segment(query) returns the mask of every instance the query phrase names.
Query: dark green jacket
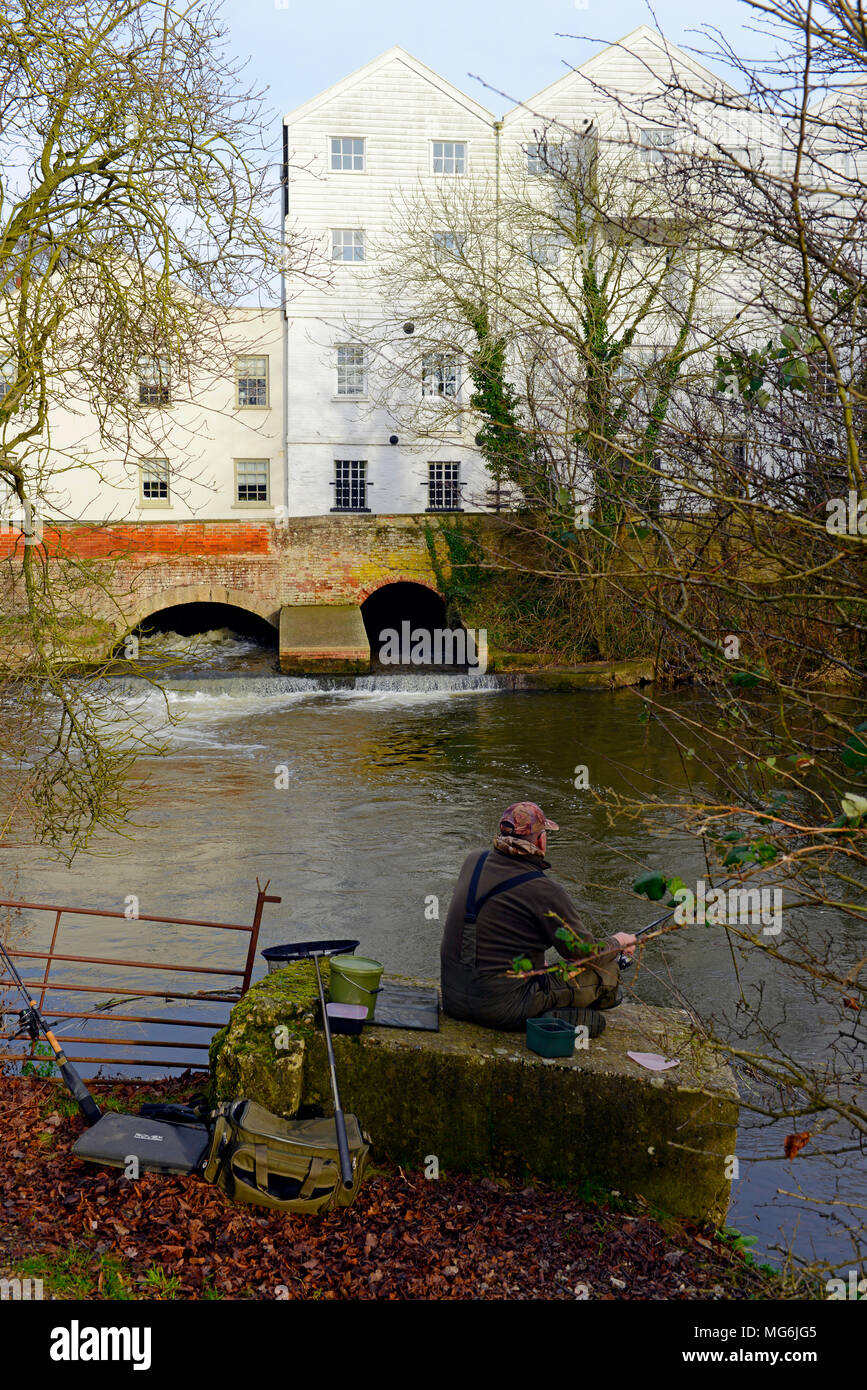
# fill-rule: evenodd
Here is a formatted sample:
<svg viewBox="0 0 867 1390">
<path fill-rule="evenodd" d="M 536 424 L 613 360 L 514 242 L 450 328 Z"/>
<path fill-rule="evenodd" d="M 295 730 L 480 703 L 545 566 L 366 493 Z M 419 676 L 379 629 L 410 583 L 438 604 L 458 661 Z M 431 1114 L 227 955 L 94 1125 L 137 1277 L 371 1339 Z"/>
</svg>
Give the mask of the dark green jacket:
<svg viewBox="0 0 867 1390">
<path fill-rule="evenodd" d="M 566 959 L 576 958 L 555 935 L 563 920 L 585 940 L 595 940 L 582 923 L 579 913 L 565 890 L 544 874 L 541 876 L 498 894 L 482 907 L 476 923 L 476 968 L 481 971 L 510 969 L 515 956 L 525 956 L 532 961 L 534 970 L 543 967 L 546 950 L 553 946 Z M 449 906 L 441 948 L 441 962 L 458 961 L 461 956 L 465 909 L 473 871 L 482 849 L 471 853 L 464 862 Z M 514 856 L 492 849 L 487 858 L 478 887 L 478 897 L 482 897 L 492 886 L 535 868 L 548 869 L 551 865 L 544 858 L 532 856 Z M 614 952 L 620 948 L 611 938 L 604 938 Z"/>
</svg>

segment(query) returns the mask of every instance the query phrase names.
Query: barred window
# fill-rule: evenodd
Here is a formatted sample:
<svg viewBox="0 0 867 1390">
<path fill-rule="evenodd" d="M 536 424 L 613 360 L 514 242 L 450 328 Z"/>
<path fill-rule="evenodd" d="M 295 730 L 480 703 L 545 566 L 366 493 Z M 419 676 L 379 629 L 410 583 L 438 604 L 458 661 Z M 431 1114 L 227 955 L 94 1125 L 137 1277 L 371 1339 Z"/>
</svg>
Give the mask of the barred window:
<svg viewBox="0 0 867 1390">
<path fill-rule="evenodd" d="M 167 459 L 150 459 L 141 461 L 140 468 L 140 486 L 141 502 L 146 503 L 168 503 L 170 499 L 169 492 L 169 464 Z"/>
<path fill-rule="evenodd" d="M 334 510 L 367 510 L 367 479 L 366 474 L 367 462 L 358 460 L 335 460 L 335 476 L 334 480 L 335 498 Z"/>
<path fill-rule="evenodd" d="M 171 396 L 169 382 L 169 365 L 166 359 L 161 357 L 141 358 L 138 365 L 139 403 L 147 405 L 167 405 L 171 403 Z"/>
<path fill-rule="evenodd" d="M 269 360 L 267 356 L 243 356 L 236 360 L 237 402 L 239 407 L 266 407 L 268 403 L 268 376 Z"/>
<path fill-rule="evenodd" d="M 422 397 L 454 398 L 457 394 L 457 359 L 452 355 L 439 352 L 425 354 L 422 359 Z"/>
<path fill-rule="evenodd" d="M 366 368 L 364 347 L 360 345 L 348 344 L 337 346 L 337 395 L 345 397 L 363 397 L 366 393 Z"/>
<path fill-rule="evenodd" d="M 433 174 L 454 175 L 463 175 L 466 171 L 466 143 L 450 141 L 433 141 Z"/>
<path fill-rule="evenodd" d="M 359 172 L 365 169 L 365 142 L 363 138 L 347 137 L 331 137 L 331 171 L 346 171 Z"/>
<path fill-rule="evenodd" d="M 237 503 L 269 502 L 269 477 L 270 469 L 268 460 L 245 460 L 235 461 L 236 483 L 236 499 Z"/>
<path fill-rule="evenodd" d="M 332 260 L 346 262 L 360 262 L 365 260 L 365 240 L 364 231 L 360 229 L 332 229 Z"/>
<path fill-rule="evenodd" d="M 460 509 L 460 462 L 430 462 L 428 466 L 429 473 L 428 482 L 428 510 L 437 511 L 451 511 Z"/>
</svg>

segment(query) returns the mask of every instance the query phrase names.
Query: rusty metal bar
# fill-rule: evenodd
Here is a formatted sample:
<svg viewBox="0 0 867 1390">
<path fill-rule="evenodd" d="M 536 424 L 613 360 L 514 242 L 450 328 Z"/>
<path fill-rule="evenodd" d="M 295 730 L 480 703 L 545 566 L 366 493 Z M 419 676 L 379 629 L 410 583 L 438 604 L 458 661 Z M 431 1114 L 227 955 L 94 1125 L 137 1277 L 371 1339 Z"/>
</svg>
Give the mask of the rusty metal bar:
<svg viewBox="0 0 867 1390">
<path fill-rule="evenodd" d="M 189 1020 L 179 1017 L 168 1017 L 119 1015 L 105 1011 L 83 1013 L 51 1009 L 53 1019 L 70 1019 L 103 1020 L 130 1023 L 145 1023 L 169 1026 L 175 1025 L 201 1028 L 208 1027 L 219 1029 L 225 1025 L 225 1020 Z M 13 1016 L 19 1012 L 18 1010 L 4 1010 L 0 1011 L 0 1017 Z M 4 1033 L 0 1037 L 11 1036 Z"/>
<path fill-rule="evenodd" d="M 283 899 L 279 896 L 270 896 L 266 894 L 271 880 L 267 880 L 263 888 L 260 884 L 257 877 L 257 900 L 247 957 L 243 974 L 242 994 L 246 993 L 250 986 L 251 977 L 255 958 L 264 904 L 269 902 L 280 903 Z"/>
<path fill-rule="evenodd" d="M 124 912 L 95 909 L 78 909 L 67 905 L 43 904 L 0 899 L 0 907 L 26 908 L 42 911 L 57 911 L 75 916 L 86 916 L 105 917 L 129 921 L 145 921 L 170 925 L 189 925 L 220 929 L 250 932 L 254 931 L 254 926 L 245 924 L 231 924 L 195 919 L 169 918 L 145 915 L 141 914 L 134 918 L 128 918 Z M 278 898 L 270 898 L 266 901 L 282 901 Z"/>
<path fill-rule="evenodd" d="M 39 1006 L 41 1012 L 44 1008 L 45 997 L 51 966 L 51 956 L 55 948 L 59 928 L 62 915 L 62 909 L 57 908 L 48 959 L 45 966 Z M 31 1039 L 30 1054 L 34 1058 L 36 1054 L 36 1039 Z"/>
<path fill-rule="evenodd" d="M 199 966 L 186 966 L 169 964 L 162 962 L 149 962 L 116 958 L 97 958 L 58 954 L 51 958 L 46 952 L 14 951 L 7 948 L 9 955 L 17 958 L 52 959 L 59 961 L 142 968 L 154 970 L 170 970 L 178 972 L 219 974 L 244 977 L 245 971 Z"/>
<path fill-rule="evenodd" d="M 138 1065 L 187 1070 L 198 1072 L 208 1072 L 208 1066 L 193 1065 L 190 1061 L 178 1062 L 162 1058 L 157 1059 L 121 1057 L 89 1056 L 76 1055 L 72 1060 L 78 1063 L 83 1062 L 129 1066 L 133 1059 Z M 0 1053 L 0 1060 L 8 1060 L 20 1062 L 22 1058 L 20 1053 Z M 53 1077 L 46 1077 L 46 1080 L 55 1081 L 62 1086 L 63 1082 Z"/>
<path fill-rule="evenodd" d="M 208 1002 L 217 1002 L 236 1003 L 241 994 L 222 994 L 217 991 L 191 993 L 158 989 L 145 990 L 123 985 L 123 991 L 126 996 L 167 999 L 180 999 L 201 1002 L 206 998 Z M 90 992 L 105 995 L 107 986 L 95 986 L 79 984 L 69 984 L 57 982 L 51 985 L 52 991 Z M 26 988 L 35 990 L 39 988 L 39 982 L 23 982 Z"/>
<path fill-rule="evenodd" d="M 149 1046 L 157 1048 L 191 1048 L 195 1050 L 209 1051 L 210 1043 L 197 1043 L 185 1040 L 181 1042 L 141 1039 L 106 1038 L 86 1036 L 63 1035 L 64 1051 L 66 1044 L 81 1044 L 106 1045 L 111 1044 L 128 1047 Z M 0 1040 L 10 1040 L 15 1035 L 0 1033 Z"/>
</svg>

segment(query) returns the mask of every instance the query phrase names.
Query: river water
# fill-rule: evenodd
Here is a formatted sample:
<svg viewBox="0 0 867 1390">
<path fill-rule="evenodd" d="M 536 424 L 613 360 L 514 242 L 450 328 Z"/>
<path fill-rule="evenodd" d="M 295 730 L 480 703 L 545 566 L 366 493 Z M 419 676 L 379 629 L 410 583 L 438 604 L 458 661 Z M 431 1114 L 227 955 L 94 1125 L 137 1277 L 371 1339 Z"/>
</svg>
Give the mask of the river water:
<svg viewBox="0 0 867 1390">
<path fill-rule="evenodd" d="M 629 893 L 638 872 L 655 867 L 689 882 L 704 875 L 697 844 L 666 825 L 611 827 L 592 793 L 575 786 L 575 768 L 586 765 L 591 786 L 650 793 L 661 781 L 678 780 L 680 765 L 657 727 L 640 722 L 641 703 L 634 692 L 535 694 L 503 691 L 494 677 L 380 676 L 347 683 L 294 680 L 273 674 L 273 656 L 218 632 L 200 652 L 200 663 L 180 660 L 165 679 L 173 725 L 166 726 L 167 754 L 140 762 L 147 786 L 131 839 L 102 837 L 68 869 L 42 854 L 3 858 L 3 896 L 122 911 L 134 894 L 140 914 L 250 922 L 258 878 L 284 901 L 265 910 L 260 946 L 307 937 L 353 937 L 390 972 L 435 978 L 442 924 L 456 870 L 468 852 L 489 843 L 503 807 L 517 800 L 536 800 L 562 828 L 548 840 L 552 870 L 591 920 L 607 931 L 636 929 L 658 913 Z M 729 1223 L 758 1238 L 758 1250 L 769 1254 L 792 1246 L 801 1257 L 817 1254 L 845 1268 L 854 1258 L 839 1228 L 830 1226 L 811 1203 L 779 1195 L 777 1190 L 866 1201 L 863 1160 L 841 1169 L 820 1158 L 784 1160 L 783 1137 L 793 1126 L 753 1122 L 744 1116 Z M 719 1018 L 734 1008 L 738 990 L 724 933 L 693 930 L 648 947 L 643 967 L 628 978 L 638 998 L 676 1005 L 676 992 L 700 1014 Z M 243 963 L 244 944 L 231 933 L 173 929 L 92 919 L 79 921 L 62 946 L 67 952 L 217 966 Z M 778 1000 L 784 1038 L 792 1051 L 821 1049 L 823 1024 L 795 996 Z M 122 700 L 129 713 L 154 728 L 165 723 L 162 696 L 128 683 Z M 92 966 L 93 980 L 117 996 L 131 976 Z M 25 912 L 31 949 L 44 949 L 46 923 Z M 854 954 L 856 928 L 842 921 L 835 927 Z M 226 1009 L 211 1005 L 206 1016 L 220 1019 Z M 185 1035 L 202 1043 L 208 1034 L 191 1029 Z M 200 977 L 198 987 L 214 988 L 214 978 Z"/>
</svg>

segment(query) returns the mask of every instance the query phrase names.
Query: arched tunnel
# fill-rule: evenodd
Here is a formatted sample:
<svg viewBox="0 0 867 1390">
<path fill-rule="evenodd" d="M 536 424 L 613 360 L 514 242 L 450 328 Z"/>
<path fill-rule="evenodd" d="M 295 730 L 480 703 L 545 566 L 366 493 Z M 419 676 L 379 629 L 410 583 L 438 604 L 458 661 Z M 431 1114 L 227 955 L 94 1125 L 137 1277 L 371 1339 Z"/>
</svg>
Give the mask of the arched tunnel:
<svg viewBox="0 0 867 1390">
<path fill-rule="evenodd" d="M 216 630 L 226 629 L 239 637 L 245 637 L 264 646 L 276 646 L 277 630 L 273 625 L 256 614 L 231 604 L 203 602 L 191 602 L 170 606 L 151 615 L 140 623 L 136 630 L 140 637 L 162 632 L 173 632 L 185 637 Z"/>
<path fill-rule="evenodd" d="M 259 668 L 266 672 L 276 667 L 277 629 L 265 619 L 238 606 L 226 603 L 194 601 L 169 606 L 143 619 L 117 646 L 115 655 L 162 668 L 191 667 L 197 670 L 213 668 L 215 672 Z"/>
<path fill-rule="evenodd" d="M 462 626 L 448 623 L 445 602 L 437 593 L 422 584 L 410 582 L 395 582 L 383 586 L 373 592 L 360 606 L 371 653 L 372 668 L 464 668 L 467 664 L 466 634 Z"/>
</svg>

